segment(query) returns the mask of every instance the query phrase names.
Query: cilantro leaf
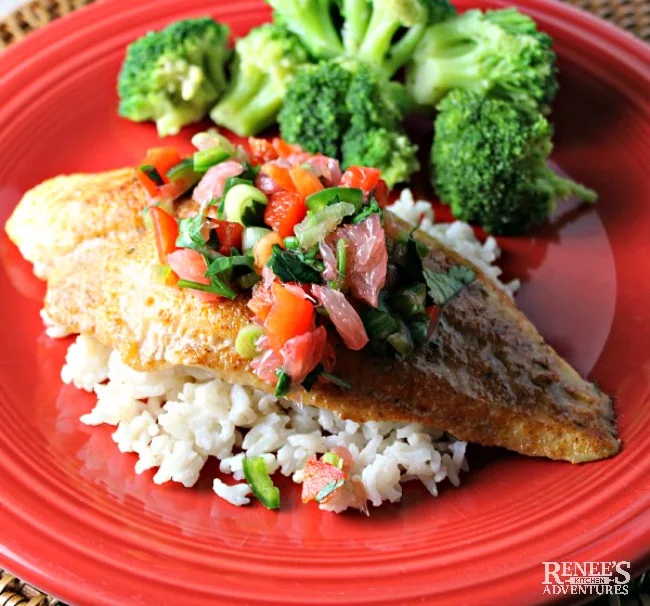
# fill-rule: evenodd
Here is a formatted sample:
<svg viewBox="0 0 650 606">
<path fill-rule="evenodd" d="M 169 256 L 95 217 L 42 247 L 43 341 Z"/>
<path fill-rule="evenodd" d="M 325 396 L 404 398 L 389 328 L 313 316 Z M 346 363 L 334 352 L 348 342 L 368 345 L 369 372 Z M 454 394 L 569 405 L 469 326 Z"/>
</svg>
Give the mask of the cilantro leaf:
<svg viewBox="0 0 650 606">
<path fill-rule="evenodd" d="M 279 245 L 274 245 L 272 254 L 266 265 L 271 268 L 274 274 L 283 282 L 314 283 L 320 283 L 321 279 L 318 271 L 303 261 L 294 251 L 284 250 Z"/>
<path fill-rule="evenodd" d="M 288 374 L 284 370 L 283 368 L 279 368 L 277 373 L 278 379 L 275 392 L 275 397 L 282 397 L 288 394 L 291 388 L 291 380 Z"/>
<path fill-rule="evenodd" d="M 453 298 L 477 277 L 475 273 L 470 267 L 458 265 L 451 268 L 446 272 L 436 272 L 426 268 L 423 269 L 423 274 L 428 288 L 428 292 L 434 304 L 439 306 L 443 306 Z"/>
<path fill-rule="evenodd" d="M 220 256 L 215 258 L 209 265 L 205 275 L 207 277 L 214 276 L 234 267 L 245 266 L 252 269 L 254 264 L 253 259 L 247 255 L 234 255 L 232 256 Z"/>
<path fill-rule="evenodd" d="M 237 295 L 229 286 L 220 280 L 213 278 L 210 284 L 205 284 L 183 279 L 179 279 L 176 284 L 179 288 L 183 288 L 205 292 L 216 294 L 225 298 L 231 299 L 235 299 Z"/>
<path fill-rule="evenodd" d="M 369 204 L 362 208 L 362 210 L 352 218 L 352 223 L 355 224 L 361 223 L 363 221 L 373 214 L 379 214 L 380 218 L 383 224 L 383 210 L 379 206 L 376 200 L 372 198 Z"/>
</svg>

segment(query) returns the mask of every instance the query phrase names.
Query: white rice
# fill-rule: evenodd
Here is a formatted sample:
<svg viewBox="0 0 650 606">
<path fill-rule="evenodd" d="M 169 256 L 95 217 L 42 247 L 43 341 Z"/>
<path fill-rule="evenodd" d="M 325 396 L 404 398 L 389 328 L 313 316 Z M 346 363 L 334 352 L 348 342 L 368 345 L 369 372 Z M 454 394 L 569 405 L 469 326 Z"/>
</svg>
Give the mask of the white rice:
<svg viewBox="0 0 650 606">
<path fill-rule="evenodd" d="M 501 251 L 494 237 L 490 236 L 482 243 L 476 238 L 470 225 L 461 221 L 455 221 L 451 223 L 436 223 L 433 209 L 430 202 L 422 200 L 416 202 L 410 189 L 403 189 L 400 198 L 386 208 L 400 218 L 424 231 L 472 262 L 479 268 L 499 287 L 512 296 L 520 286 L 519 280 L 514 280 L 505 285 L 499 278 L 503 271 L 494 263 L 501 256 Z"/>
<path fill-rule="evenodd" d="M 112 437 L 122 452 L 135 452 L 139 457 L 134 469 L 138 474 L 155 467 L 154 483 L 161 484 L 172 480 L 190 488 L 197 481 L 202 468 L 211 455 L 220 460 L 220 472 L 234 476 L 235 485 L 214 480 L 213 489 L 218 496 L 235 505 L 249 504 L 250 489 L 243 481 L 242 461 L 245 456 L 263 456 L 270 472 L 277 471 L 299 483 L 303 480 L 303 468 L 310 457 L 319 456 L 337 446 L 349 448 L 354 460 L 350 476 L 362 482 L 372 504 L 378 506 L 384 501 L 399 502 L 402 494 L 401 482 L 419 479 L 433 496 L 438 494 L 437 484 L 447 479 L 455 486 L 460 485 L 459 472 L 468 468 L 465 459 L 466 443 L 444 436 L 442 432 L 414 424 L 369 422 L 360 424 L 344 420 L 327 411 L 290 402 L 241 385 L 230 385 L 201 370 L 183 367 L 148 373 L 136 372 L 122 362 L 117 352 L 105 348 L 92 338 L 81 336 L 70 347 L 62 373 L 63 380 L 97 395 L 97 405 L 80 420 L 87 425 L 109 424 L 117 427 Z M 341 511 L 357 504 L 353 499 L 338 499 L 320 508 Z"/>
<path fill-rule="evenodd" d="M 270 472 L 291 476 L 296 483 L 302 483 L 304 466 L 311 457 L 320 455 L 338 446 L 345 446 L 354 457 L 350 475 L 354 482 L 361 482 L 372 505 L 379 506 L 385 501 L 396 502 L 402 498 L 402 484 L 410 480 L 420 481 L 434 497 L 438 495 L 438 484 L 446 480 L 456 487 L 460 485 L 460 472 L 469 470 L 465 456 L 466 443 L 448 436 L 441 431 L 416 424 L 377 422 L 357 423 L 342 419 L 328 411 L 279 399 L 249 387 L 227 384 L 204 370 L 182 367 L 147 373 L 137 372 L 123 363 L 118 354 L 89 337 L 80 336 L 69 348 L 61 375 L 64 382 L 97 394 L 97 404 L 91 412 L 80 418 L 87 425 L 109 424 L 116 427 L 113 437 L 120 451 L 137 453 L 136 474 L 155 468 L 154 482 L 160 484 L 171 481 L 192 487 L 209 457 L 217 457 L 221 473 L 231 475 L 236 483 L 229 484 L 214 478 L 213 489 L 216 495 L 236 506 L 249 505 L 251 489 L 244 481 L 242 463 L 245 456 L 263 456 Z M 397 215 L 435 237 L 477 265 L 500 287 L 511 294 L 518 288 L 517 280 L 505 285 L 498 280 L 501 270 L 493 264 L 501 253 L 496 242 L 491 236 L 481 245 L 467 223 L 436 224 L 429 202 L 415 201 L 410 190 L 405 189 L 396 203 L 388 208 Z M 320 508 L 338 512 L 359 505 L 351 491 L 343 492 Z M 51 337 L 65 336 L 66 330 L 42 315 Z"/>
</svg>

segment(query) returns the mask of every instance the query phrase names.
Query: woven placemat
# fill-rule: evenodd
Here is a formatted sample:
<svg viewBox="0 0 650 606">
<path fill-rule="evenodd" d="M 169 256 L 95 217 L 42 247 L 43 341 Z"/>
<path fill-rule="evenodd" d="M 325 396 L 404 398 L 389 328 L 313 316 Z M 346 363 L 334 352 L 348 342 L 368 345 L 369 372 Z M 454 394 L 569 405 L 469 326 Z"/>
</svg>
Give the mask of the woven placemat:
<svg viewBox="0 0 650 606">
<path fill-rule="evenodd" d="M 33 0 L 0 21 L 0 49 L 20 40 L 33 31 L 60 17 L 64 16 L 96 0 Z M 644 40 L 650 41 L 650 0 L 565 0 L 574 5 L 612 22 Z M 46 595 L 0 568 L 0 606 L 64 606 L 62 602 Z M 632 583 L 630 601 L 624 603 L 642 606 L 650 606 L 650 579 L 647 573 Z"/>
</svg>

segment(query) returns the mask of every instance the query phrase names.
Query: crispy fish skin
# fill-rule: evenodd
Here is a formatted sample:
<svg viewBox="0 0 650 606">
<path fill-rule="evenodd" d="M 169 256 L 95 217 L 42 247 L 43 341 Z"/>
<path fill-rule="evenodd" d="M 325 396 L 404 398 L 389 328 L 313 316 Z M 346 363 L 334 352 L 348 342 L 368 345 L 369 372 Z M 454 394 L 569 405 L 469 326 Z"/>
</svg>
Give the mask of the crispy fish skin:
<svg viewBox="0 0 650 606">
<path fill-rule="evenodd" d="M 620 449 L 614 426 L 611 399 L 582 378 L 546 343 L 512 301 L 486 278 L 480 270 L 432 238 L 420 233 L 418 237 L 432 250 L 424 263 L 433 270 L 445 270 L 456 263 L 472 266 L 478 277 L 447 306 L 434 334 L 432 345 L 403 360 L 384 359 L 338 346 L 335 372 L 353 384 L 350 391 L 319 382 L 309 394 L 300 387 L 293 392 L 292 398 L 330 410 L 355 421 L 379 420 L 421 423 L 446 430 L 458 438 L 486 445 L 501 446 L 528 455 L 581 463 L 614 455 Z M 270 392 L 274 389 L 254 376 L 249 365 L 233 348 L 238 330 L 252 319 L 244 297 L 211 305 L 198 301 L 191 292 L 156 284 L 152 273 L 157 258 L 152 236 L 144 233 L 128 243 L 101 239 L 85 242 L 51 271 L 45 306 L 49 318 L 75 332 L 90 335 L 118 350 L 127 364 L 139 370 L 154 370 L 178 364 L 207 368 L 226 381 L 251 385 Z M 387 213 L 387 232 L 393 237 L 409 227 Z"/>
<path fill-rule="evenodd" d="M 7 222 L 5 229 L 9 237 L 19 249 L 23 257 L 34 264 L 34 273 L 40 278 L 45 279 L 57 259 L 71 252 L 85 240 L 100 237 L 108 237 L 115 233 L 143 229 L 144 225 L 141 213 L 148 201 L 146 192 L 137 179 L 134 168 L 130 167 L 96 174 L 81 174 L 63 175 L 46 180 L 26 193 Z"/>
</svg>

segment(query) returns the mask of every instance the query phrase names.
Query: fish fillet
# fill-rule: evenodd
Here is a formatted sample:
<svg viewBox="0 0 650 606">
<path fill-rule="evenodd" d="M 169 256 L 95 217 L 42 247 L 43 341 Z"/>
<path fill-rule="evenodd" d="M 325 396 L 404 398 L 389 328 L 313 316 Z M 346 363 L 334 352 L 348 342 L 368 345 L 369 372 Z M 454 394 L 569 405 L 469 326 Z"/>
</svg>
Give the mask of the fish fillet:
<svg viewBox="0 0 650 606">
<path fill-rule="evenodd" d="M 88 239 L 109 236 L 114 233 L 142 229 L 144 225 L 141 212 L 147 203 L 146 191 L 137 181 L 133 167 L 95 174 L 76 174 L 59 176 L 45 181 L 27 192 L 7 222 L 5 228 L 9 237 L 19 249 L 24 258 L 33 263 L 35 275 L 45 279 L 57 259 L 73 251 L 79 244 Z"/>
<path fill-rule="evenodd" d="M 338 346 L 335 372 L 353 385 L 350 391 L 328 384 L 317 384 L 309 394 L 299 387 L 290 397 L 360 422 L 370 420 L 416 422 L 446 430 L 458 438 L 485 445 L 501 446 L 528 455 L 579 462 L 609 457 L 620 449 L 613 423 L 611 399 L 581 377 L 548 345 L 512 301 L 474 266 L 478 278 L 447 305 L 429 346 L 404 360 L 384 359 Z M 259 380 L 233 347 L 238 330 L 251 319 L 244 297 L 208 305 L 197 300 L 191 292 L 157 284 L 152 273 L 157 258 L 152 235 L 142 230 L 125 241 L 105 238 L 88 239 L 50 268 L 45 306 L 49 318 L 73 332 L 94 336 L 101 342 L 118 350 L 126 363 L 138 370 L 155 370 L 179 364 L 207 368 L 226 381 L 251 385 L 270 392 L 273 388 Z M 424 264 L 437 272 L 456 264 L 472 265 L 431 237 L 417 235 L 431 250 Z M 409 227 L 387 213 L 387 233 L 392 237 Z"/>
</svg>

